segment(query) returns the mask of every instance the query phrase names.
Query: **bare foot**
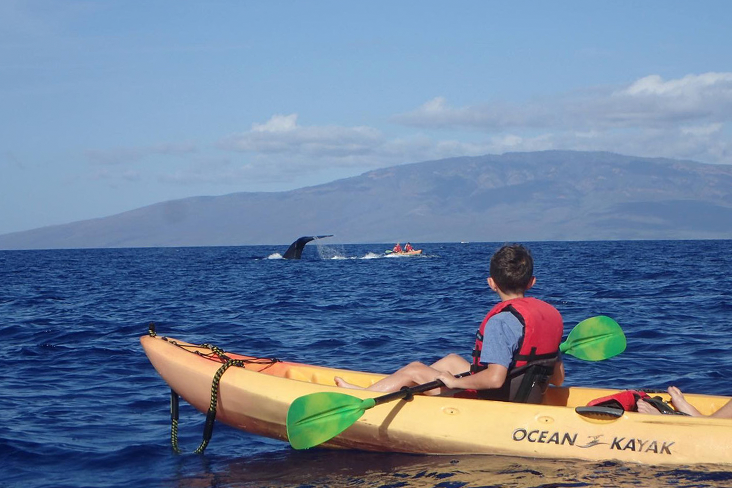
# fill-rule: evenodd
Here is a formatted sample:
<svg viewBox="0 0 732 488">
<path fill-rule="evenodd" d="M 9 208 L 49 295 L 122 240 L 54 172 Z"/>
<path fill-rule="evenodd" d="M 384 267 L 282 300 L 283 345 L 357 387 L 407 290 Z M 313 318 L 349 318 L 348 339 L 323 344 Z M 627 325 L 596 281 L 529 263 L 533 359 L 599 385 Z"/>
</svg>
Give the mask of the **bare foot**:
<svg viewBox="0 0 732 488">
<path fill-rule="evenodd" d="M 660 415 L 662 413 L 653 406 L 641 398 L 637 403 L 637 410 L 639 413 Z"/>
<path fill-rule="evenodd" d="M 687 402 L 683 394 L 678 388 L 674 386 L 670 386 L 668 389 L 668 393 L 670 394 L 672 403 L 675 408 L 679 411 L 687 414 L 691 416 L 701 416 L 701 413 L 697 409 Z"/>
<path fill-rule="evenodd" d="M 334 377 L 335 384 L 340 387 L 352 389 L 363 389 L 363 388 L 357 385 L 355 385 L 346 381 L 343 378 L 335 376 L 337 377 Z"/>
</svg>

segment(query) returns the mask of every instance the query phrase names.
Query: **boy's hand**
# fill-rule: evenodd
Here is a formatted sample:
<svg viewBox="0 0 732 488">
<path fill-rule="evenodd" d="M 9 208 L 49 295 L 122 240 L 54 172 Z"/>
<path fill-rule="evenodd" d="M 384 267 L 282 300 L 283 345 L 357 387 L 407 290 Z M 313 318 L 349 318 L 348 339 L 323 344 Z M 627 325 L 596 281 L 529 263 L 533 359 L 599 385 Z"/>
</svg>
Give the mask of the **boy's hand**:
<svg viewBox="0 0 732 488">
<path fill-rule="evenodd" d="M 461 388 L 457 384 L 459 381 L 459 379 L 449 373 L 443 372 L 438 375 L 436 379 L 442 382 L 446 387 L 451 389 L 456 388 Z"/>
</svg>

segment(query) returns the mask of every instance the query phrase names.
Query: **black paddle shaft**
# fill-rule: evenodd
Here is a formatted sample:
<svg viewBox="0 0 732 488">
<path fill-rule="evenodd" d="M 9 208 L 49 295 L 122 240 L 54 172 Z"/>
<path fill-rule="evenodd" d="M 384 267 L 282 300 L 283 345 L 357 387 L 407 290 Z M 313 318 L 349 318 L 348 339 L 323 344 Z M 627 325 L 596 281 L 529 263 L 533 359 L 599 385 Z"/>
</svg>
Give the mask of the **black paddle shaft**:
<svg viewBox="0 0 732 488">
<path fill-rule="evenodd" d="M 436 380 L 431 382 L 411 387 L 404 387 L 398 391 L 393 392 L 379 397 L 374 398 L 374 405 L 379 405 L 393 400 L 397 400 L 403 398 L 408 399 L 416 393 L 420 393 L 444 386 L 444 383 L 440 380 Z M 465 372 L 455 376 L 459 378 L 470 375 L 470 372 Z"/>
</svg>

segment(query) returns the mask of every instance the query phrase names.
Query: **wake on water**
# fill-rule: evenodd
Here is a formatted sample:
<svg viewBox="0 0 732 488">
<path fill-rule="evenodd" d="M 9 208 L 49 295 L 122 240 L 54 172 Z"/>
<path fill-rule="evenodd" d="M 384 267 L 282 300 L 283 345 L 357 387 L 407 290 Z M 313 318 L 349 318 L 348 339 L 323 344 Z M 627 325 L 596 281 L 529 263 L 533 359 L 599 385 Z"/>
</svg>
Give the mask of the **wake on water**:
<svg viewBox="0 0 732 488">
<path fill-rule="evenodd" d="M 358 259 L 377 259 L 385 256 L 371 252 L 367 252 L 364 256 L 347 256 L 344 246 L 340 245 L 341 246 L 327 245 L 316 241 L 317 250 L 319 257 L 324 260 L 335 260 Z"/>
<path fill-rule="evenodd" d="M 325 260 L 336 260 L 359 259 L 376 259 L 388 257 L 403 257 L 401 256 L 391 255 L 372 252 L 368 252 L 362 256 L 348 256 L 345 251 L 345 247 L 341 245 L 324 244 L 319 239 L 314 241 L 317 253 L 320 259 Z M 284 259 L 283 255 L 277 252 L 268 255 L 265 259 L 272 260 Z"/>
</svg>

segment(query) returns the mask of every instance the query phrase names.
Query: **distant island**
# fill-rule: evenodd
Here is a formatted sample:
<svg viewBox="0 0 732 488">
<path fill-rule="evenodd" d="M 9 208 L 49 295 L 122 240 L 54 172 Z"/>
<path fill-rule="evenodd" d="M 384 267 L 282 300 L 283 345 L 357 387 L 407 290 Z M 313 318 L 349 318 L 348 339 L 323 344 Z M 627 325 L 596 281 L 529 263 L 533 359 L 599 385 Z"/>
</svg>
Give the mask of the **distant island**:
<svg viewBox="0 0 732 488">
<path fill-rule="evenodd" d="M 302 235 L 334 234 L 333 242 L 345 243 L 438 242 L 672 239 L 732 239 L 732 166 L 659 158 L 636 157 L 605 152 L 543 151 L 454 158 L 393 166 L 321 185 L 283 192 L 242 192 L 219 196 L 202 196 L 162 202 L 111 216 L 0 235 L 0 249 L 40 249 L 250 245 L 266 244 L 287 245 Z"/>
</svg>

